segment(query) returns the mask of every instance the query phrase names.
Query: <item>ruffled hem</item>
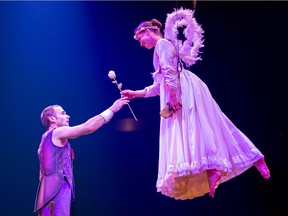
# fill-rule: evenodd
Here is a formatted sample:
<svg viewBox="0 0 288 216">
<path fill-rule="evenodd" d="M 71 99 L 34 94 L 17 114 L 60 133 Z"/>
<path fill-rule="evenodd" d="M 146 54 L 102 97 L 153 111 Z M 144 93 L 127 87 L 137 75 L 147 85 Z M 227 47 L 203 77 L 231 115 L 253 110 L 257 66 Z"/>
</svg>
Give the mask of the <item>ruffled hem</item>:
<svg viewBox="0 0 288 216">
<path fill-rule="evenodd" d="M 255 162 L 260 159 L 264 155 L 258 154 L 252 160 L 246 161 L 240 158 L 242 157 L 232 158 L 235 163 L 232 168 L 231 164 L 228 164 L 227 160 L 213 157 L 205 158 L 200 161 L 195 161 L 191 163 L 182 163 L 175 165 L 170 165 L 167 170 L 165 178 L 158 177 L 156 185 L 157 189 L 157 192 L 161 192 L 162 194 L 178 200 L 192 199 L 198 197 L 202 196 L 209 192 L 209 184 L 207 174 L 207 170 L 215 169 L 221 172 L 223 177 L 219 180 L 219 184 L 229 180 L 239 175 L 248 169 L 252 167 Z M 215 162 L 213 163 L 202 163 L 205 162 Z"/>
<path fill-rule="evenodd" d="M 158 179 L 157 184 L 157 192 L 161 192 L 162 194 L 178 200 L 192 199 L 196 197 L 202 196 L 208 192 L 209 192 L 209 185 L 207 176 L 206 172 L 203 172 L 203 173 L 195 175 L 186 175 L 178 176 L 174 174 L 172 174 L 168 175 L 166 179 Z"/>
</svg>

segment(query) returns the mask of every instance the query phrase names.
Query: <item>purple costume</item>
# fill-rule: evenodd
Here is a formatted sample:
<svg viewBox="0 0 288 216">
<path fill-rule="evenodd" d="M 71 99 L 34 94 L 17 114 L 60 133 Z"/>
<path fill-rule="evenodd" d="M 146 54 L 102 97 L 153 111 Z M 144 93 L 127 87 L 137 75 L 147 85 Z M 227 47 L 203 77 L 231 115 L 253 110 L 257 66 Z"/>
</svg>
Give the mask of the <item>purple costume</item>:
<svg viewBox="0 0 288 216">
<path fill-rule="evenodd" d="M 40 180 L 36 197 L 35 203 L 34 212 L 41 210 L 45 211 L 45 207 L 47 207 L 50 201 L 54 201 L 55 205 L 55 216 L 57 211 L 62 216 L 66 215 L 70 215 L 70 205 L 71 195 L 74 199 L 74 187 L 72 163 L 72 155 L 73 151 L 68 141 L 65 146 L 59 147 L 53 144 L 52 140 L 52 136 L 53 130 L 49 131 L 43 135 L 38 151 L 38 155 L 40 164 L 40 175 L 39 180 Z M 64 204 L 66 201 L 66 205 L 61 205 L 62 201 Z M 66 208 L 64 209 L 58 209 L 60 208 Z"/>
</svg>

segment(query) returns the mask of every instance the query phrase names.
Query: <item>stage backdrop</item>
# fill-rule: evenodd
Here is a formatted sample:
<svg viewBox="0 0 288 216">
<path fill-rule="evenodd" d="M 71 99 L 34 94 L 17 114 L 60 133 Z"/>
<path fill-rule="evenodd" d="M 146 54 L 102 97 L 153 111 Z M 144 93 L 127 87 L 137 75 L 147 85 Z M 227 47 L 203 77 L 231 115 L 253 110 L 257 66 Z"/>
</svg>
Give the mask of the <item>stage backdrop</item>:
<svg viewBox="0 0 288 216">
<path fill-rule="evenodd" d="M 287 215 L 287 203 L 279 197 L 288 193 L 286 185 L 287 161 L 287 104 L 287 20 L 288 2 L 271 2 L 197 1 L 195 16 L 204 29 L 205 46 L 202 50 L 202 61 L 189 68 L 207 84 L 211 92 L 223 111 L 239 129 L 245 133 L 263 153 L 271 170 L 271 181 L 264 181 L 254 167 L 242 175 L 220 186 L 217 190 L 215 198 L 211 199 L 209 195 L 186 201 L 177 201 L 156 192 L 156 183 L 158 164 L 159 98 L 135 99 L 130 104 L 138 120 L 136 123 L 128 107 L 124 107 L 110 122 L 95 133 L 70 141 L 75 152 L 74 170 L 76 185 L 76 200 L 72 205 L 71 216 L 137 216 L 172 215 L 186 216 L 227 215 Z M 116 72 L 118 81 L 123 83 L 123 88 L 141 89 L 152 83 L 151 79 L 153 51 L 139 46 L 139 42 L 133 39 L 133 31 L 141 21 L 158 18 L 164 25 L 167 13 L 171 13 L 177 6 L 192 9 L 193 1 L 144 1 L 140 2 L 134 1 L 0 1 L 0 86 L 1 100 L 0 113 L 1 117 L 0 144 L 1 179 L 0 216 L 25 216 L 32 215 L 38 182 L 39 169 L 37 151 L 40 139 L 44 129 L 40 121 L 40 114 L 43 108 L 52 104 L 60 104 L 71 117 L 70 124 L 75 125 L 83 122 L 106 109 L 120 96 L 117 88 L 107 76 L 109 69 Z"/>
</svg>

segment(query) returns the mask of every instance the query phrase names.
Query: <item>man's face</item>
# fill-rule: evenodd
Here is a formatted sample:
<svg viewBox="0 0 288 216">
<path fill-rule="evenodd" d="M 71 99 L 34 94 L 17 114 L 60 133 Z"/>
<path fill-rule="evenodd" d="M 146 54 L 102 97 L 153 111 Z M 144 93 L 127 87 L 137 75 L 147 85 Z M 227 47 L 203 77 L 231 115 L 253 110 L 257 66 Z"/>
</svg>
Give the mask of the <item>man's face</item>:
<svg viewBox="0 0 288 216">
<path fill-rule="evenodd" d="M 54 107 L 55 112 L 55 116 L 54 117 L 55 123 L 57 127 L 65 126 L 69 126 L 69 122 L 70 116 L 66 114 L 66 113 L 62 107 L 58 106 L 56 107 Z"/>
</svg>

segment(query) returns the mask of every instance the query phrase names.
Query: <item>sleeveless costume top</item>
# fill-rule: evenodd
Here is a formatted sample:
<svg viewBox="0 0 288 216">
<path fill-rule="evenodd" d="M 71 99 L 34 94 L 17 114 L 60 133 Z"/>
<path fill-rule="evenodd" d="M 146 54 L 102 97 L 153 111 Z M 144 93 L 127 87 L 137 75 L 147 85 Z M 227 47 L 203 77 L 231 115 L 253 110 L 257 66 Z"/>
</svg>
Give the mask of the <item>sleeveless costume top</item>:
<svg viewBox="0 0 288 216">
<path fill-rule="evenodd" d="M 72 191 L 72 198 L 75 199 L 74 192 L 73 167 L 73 151 L 68 140 L 65 146 L 61 147 L 55 146 L 52 141 L 52 135 L 54 129 L 43 136 L 38 150 L 38 156 L 40 164 L 40 175 L 39 180 L 40 180 L 35 201 L 34 212 L 38 211 L 41 208 L 56 196 L 63 182 L 63 181 L 67 181 Z"/>
</svg>

